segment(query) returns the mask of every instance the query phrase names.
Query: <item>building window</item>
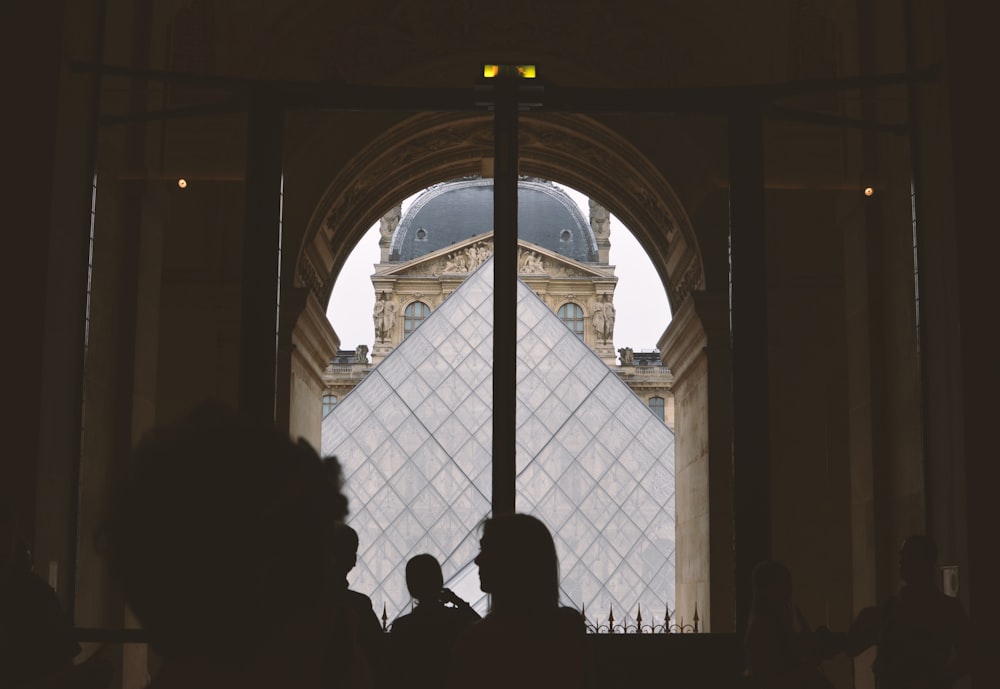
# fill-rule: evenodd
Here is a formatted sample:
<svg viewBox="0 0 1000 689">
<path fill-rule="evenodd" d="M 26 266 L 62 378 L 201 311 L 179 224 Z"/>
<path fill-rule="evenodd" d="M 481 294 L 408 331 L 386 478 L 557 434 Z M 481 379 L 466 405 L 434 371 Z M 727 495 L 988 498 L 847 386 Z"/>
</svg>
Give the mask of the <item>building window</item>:
<svg viewBox="0 0 1000 689">
<path fill-rule="evenodd" d="M 568 303 L 561 306 L 557 313 L 558 317 L 579 337 L 583 340 L 584 328 L 584 318 L 583 309 L 578 305 L 574 303 Z"/>
<path fill-rule="evenodd" d="M 322 399 L 322 417 L 325 419 L 333 410 L 337 406 L 338 399 L 336 395 L 325 394 Z"/>
<path fill-rule="evenodd" d="M 415 302 L 410 304 L 405 308 L 404 315 L 404 338 L 408 336 L 415 328 L 429 316 L 430 312 L 429 306 L 421 302 Z"/>
<path fill-rule="evenodd" d="M 665 403 L 664 398 L 656 396 L 650 398 L 648 403 L 649 407 L 659 419 L 665 422 Z"/>
</svg>

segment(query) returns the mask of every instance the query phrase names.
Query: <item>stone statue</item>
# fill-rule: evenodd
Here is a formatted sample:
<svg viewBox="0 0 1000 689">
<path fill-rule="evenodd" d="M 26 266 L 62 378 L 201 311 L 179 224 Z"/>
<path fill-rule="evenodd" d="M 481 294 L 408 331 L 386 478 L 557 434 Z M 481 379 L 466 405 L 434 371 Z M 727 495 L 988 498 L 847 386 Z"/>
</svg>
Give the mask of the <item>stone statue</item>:
<svg viewBox="0 0 1000 689">
<path fill-rule="evenodd" d="M 391 238 L 396 229 L 401 218 L 401 204 L 393 208 L 380 219 L 380 236 L 383 242 L 388 242 Z"/>
<path fill-rule="evenodd" d="M 613 338 L 614 328 L 616 316 L 616 310 L 612 301 L 606 294 L 603 308 L 605 319 L 605 340 L 610 342 Z"/>
<path fill-rule="evenodd" d="M 393 302 L 387 299 L 386 293 L 381 293 L 376 301 L 373 314 L 373 318 L 375 326 L 376 338 L 380 341 L 388 340 L 394 325 L 398 306 Z"/>
<path fill-rule="evenodd" d="M 605 316 L 602 302 L 594 302 L 592 309 L 592 326 L 599 341 L 604 340 L 605 330 Z"/>
<path fill-rule="evenodd" d="M 539 255 L 532 251 L 521 249 L 518 262 L 518 273 L 539 274 L 544 273 L 544 266 Z"/>
<path fill-rule="evenodd" d="M 598 340 L 606 342 L 611 341 L 613 338 L 616 310 L 613 303 L 608 295 L 603 295 L 601 301 L 594 302 L 593 307 L 592 323 Z"/>
<path fill-rule="evenodd" d="M 469 271 L 465 262 L 465 258 L 461 251 L 451 255 L 446 260 L 442 272 L 445 273 L 464 273 Z"/>
<path fill-rule="evenodd" d="M 593 231 L 597 239 L 606 239 L 610 234 L 610 212 L 592 199 L 589 199 L 590 219 L 590 223 Z"/>
<path fill-rule="evenodd" d="M 624 347 L 617 349 L 620 357 L 620 362 L 622 366 L 634 366 L 634 355 L 632 347 Z"/>
<path fill-rule="evenodd" d="M 382 320 L 385 308 L 384 294 L 379 294 L 374 305 L 373 317 L 376 339 L 381 340 L 381 330 Z"/>
<path fill-rule="evenodd" d="M 489 258 L 492 253 L 492 246 L 485 243 L 480 243 L 475 245 L 467 247 L 452 254 L 446 258 L 442 271 L 444 273 L 467 273 L 473 271 L 484 263 Z"/>
<path fill-rule="evenodd" d="M 367 356 L 369 349 L 367 345 L 361 344 L 363 345 L 358 345 L 355 351 L 355 363 L 364 364 L 368 364 L 368 360 Z"/>
</svg>

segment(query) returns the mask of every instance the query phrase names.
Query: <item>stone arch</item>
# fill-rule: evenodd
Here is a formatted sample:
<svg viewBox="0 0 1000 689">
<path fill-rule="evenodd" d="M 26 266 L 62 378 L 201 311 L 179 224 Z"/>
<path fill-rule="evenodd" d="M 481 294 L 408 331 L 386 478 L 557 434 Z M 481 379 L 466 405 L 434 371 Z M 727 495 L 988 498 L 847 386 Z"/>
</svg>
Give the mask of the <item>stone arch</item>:
<svg viewBox="0 0 1000 689">
<path fill-rule="evenodd" d="M 336 276 L 353 247 L 372 224 L 402 198 L 438 182 L 483 172 L 483 161 L 493 158 L 492 115 L 472 114 L 425 113 L 414 116 L 383 133 L 354 158 L 329 185 L 315 209 L 304 236 L 295 271 L 296 286 L 308 287 L 324 305 L 328 302 Z M 618 133 L 586 116 L 565 114 L 522 115 L 520 143 L 520 173 L 564 183 L 598 200 L 628 226 L 650 257 L 663 282 L 672 309 L 675 313 L 692 290 L 704 288 L 703 262 L 693 227 L 676 194 L 658 169 Z"/>
<path fill-rule="evenodd" d="M 525 114 L 520 121 L 520 173 L 566 184 L 593 198 L 619 218 L 631 230 L 649 256 L 665 288 L 673 315 L 688 315 L 663 342 L 670 348 L 687 321 L 700 322 L 689 317 L 693 303 L 701 303 L 706 286 L 703 259 L 692 223 L 675 192 L 659 168 L 619 132 L 587 116 L 571 114 Z M 403 198 L 444 180 L 483 173 L 484 161 L 493 159 L 493 120 L 490 114 L 421 113 L 386 130 L 343 167 L 320 198 L 305 229 L 294 275 L 296 286 L 310 290 L 322 305 L 328 304 L 335 279 L 355 245 L 371 226 Z M 709 482 L 706 428 L 722 435 L 731 424 L 728 395 L 713 395 L 711 409 L 706 400 L 708 364 L 687 376 L 687 384 L 705 394 L 691 401 L 689 414 L 677 422 L 685 424 L 686 441 L 677 443 L 677 467 L 699 459 L 697 470 L 678 474 L 677 492 L 690 498 L 711 483 L 713 498 L 712 525 L 707 525 L 709 513 L 702 504 L 677 501 L 677 556 L 692 564 L 693 576 L 681 568 L 676 581 L 679 610 L 700 610 L 707 630 L 712 628 L 711 619 L 717 618 L 719 631 L 728 629 L 732 599 L 730 548 L 733 530 L 716 526 L 733 521 L 726 497 L 731 460 L 730 443 L 712 442 L 712 465 L 717 476 Z M 727 348 L 715 347 L 720 363 L 713 381 L 720 390 L 728 390 Z M 684 342 L 705 341 L 683 335 Z M 712 313 L 727 314 L 723 304 Z M 710 542 L 728 545 L 711 549 Z"/>
</svg>

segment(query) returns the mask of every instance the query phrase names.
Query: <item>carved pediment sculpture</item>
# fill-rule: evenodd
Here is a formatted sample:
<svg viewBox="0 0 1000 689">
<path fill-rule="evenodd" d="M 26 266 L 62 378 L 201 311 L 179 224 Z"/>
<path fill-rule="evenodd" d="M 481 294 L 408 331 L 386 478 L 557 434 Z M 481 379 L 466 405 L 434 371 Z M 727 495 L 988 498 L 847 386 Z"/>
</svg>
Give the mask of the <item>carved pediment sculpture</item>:
<svg viewBox="0 0 1000 689">
<path fill-rule="evenodd" d="M 412 276 L 437 277 L 449 274 L 467 274 L 474 271 L 493 255 L 494 244 L 492 239 L 482 239 L 447 252 L 415 260 L 387 273 L 398 276 Z M 569 260 L 521 245 L 518 252 L 518 274 L 532 276 L 569 277 L 593 277 L 595 273 Z"/>
</svg>

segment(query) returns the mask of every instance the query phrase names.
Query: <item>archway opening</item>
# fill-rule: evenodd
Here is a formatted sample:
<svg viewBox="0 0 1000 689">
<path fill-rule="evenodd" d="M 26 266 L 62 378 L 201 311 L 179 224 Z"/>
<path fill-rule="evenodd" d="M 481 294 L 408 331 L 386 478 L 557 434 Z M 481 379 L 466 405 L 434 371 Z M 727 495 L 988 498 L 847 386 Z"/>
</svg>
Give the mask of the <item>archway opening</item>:
<svg viewBox="0 0 1000 689">
<path fill-rule="evenodd" d="M 393 200 L 443 179 L 474 176 L 483 169 L 488 148 L 475 146 L 483 123 L 449 116 L 427 115 L 402 125 L 382 142 L 388 148 L 364 156 L 364 164 L 355 169 L 349 168 L 334 182 L 314 216 L 315 232 L 310 239 L 336 246 L 337 256 L 325 266 L 329 271 L 316 271 L 313 263 L 304 275 L 300 261 L 300 278 L 320 272 L 318 283 L 327 296 L 332 290 L 336 269 L 346 263 L 345 245 L 349 246 L 372 227 L 372 223 L 392 209 Z M 581 167 L 589 167 L 595 176 L 578 184 L 614 204 L 614 209 L 637 224 L 640 244 L 651 249 L 650 258 L 673 303 L 682 303 L 690 291 L 702 285 L 700 260 L 689 224 L 666 183 L 654 170 L 636 170 L 635 160 L 643 160 L 619 141 L 605 143 L 614 153 L 603 156 L 599 167 L 591 160 L 577 160 Z M 579 169 L 573 175 L 565 172 L 572 162 L 560 158 L 552 137 L 567 137 L 566 148 L 578 148 L 580 132 L 596 136 L 605 132 L 586 131 L 586 127 L 565 128 L 566 122 L 543 123 L 539 129 L 559 129 L 559 134 L 534 132 L 540 142 L 538 157 L 531 157 L 532 146 L 526 146 L 521 171 L 549 171 L 547 177 L 561 180 L 571 185 L 582 178 Z M 417 186 L 412 178 L 404 180 L 398 170 L 405 170 L 410 151 L 442 151 L 442 141 L 457 143 L 462 152 L 446 151 L 447 167 L 435 166 L 433 160 L 423 160 Z M 426 124 L 427 119 L 437 121 L 440 129 L 435 132 L 417 131 L 417 124 Z M 434 235 L 431 228 L 416 228 L 415 239 L 426 239 Z M 620 366 L 622 362 L 616 353 L 617 343 L 607 345 L 613 364 Z M 307 241 L 302 257 L 307 265 L 313 257 Z M 643 171 L 650 176 L 640 184 L 631 183 Z M 622 170 L 608 164 L 608 159 L 618 159 Z M 392 169 L 386 168 L 380 158 L 392 159 Z M 644 404 L 644 411 L 652 417 L 654 413 Z M 634 350 L 628 363 L 635 365 Z M 351 205 L 345 201 L 352 198 L 358 203 Z M 427 136 L 436 143 L 428 146 Z M 468 126 L 474 133 L 461 130 Z M 626 617 L 633 611 L 621 611 Z"/>
</svg>

